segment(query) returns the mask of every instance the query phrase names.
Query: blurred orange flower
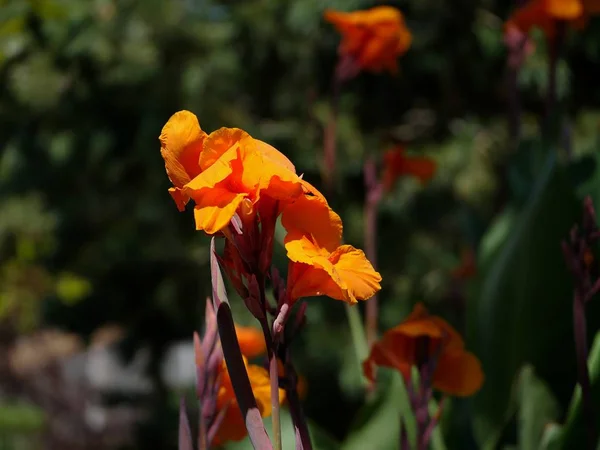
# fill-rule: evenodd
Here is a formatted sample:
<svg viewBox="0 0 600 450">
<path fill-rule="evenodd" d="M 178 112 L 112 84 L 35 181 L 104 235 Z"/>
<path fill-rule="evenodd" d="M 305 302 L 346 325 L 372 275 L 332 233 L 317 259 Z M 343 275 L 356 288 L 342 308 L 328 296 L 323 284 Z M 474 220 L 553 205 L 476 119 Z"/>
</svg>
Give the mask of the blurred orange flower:
<svg viewBox="0 0 600 450">
<path fill-rule="evenodd" d="M 431 316 L 422 304 L 417 304 L 408 318 L 399 325 L 385 333 L 381 340 L 374 344 L 367 360 L 362 363 L 365 375 L 369 380 L 374 380 L 374 366 L 379 366 L 393 368 L 401 372 L 406 380 L 410 379 L 412 366 L 419 367 L 430 362 L 434 368 L 432 378 L 433 387 L 447 394 L 457 396 L 470 396 L 480 389 L 484 381 L 484 377 L 479 360 L 471 353 L 465 350 L 463 340 L 456 330 L 442 318 L 435 316 Z"/>
<path fill-rule="evenodd" d="M 262 331 L 253 327 L 246 327 L 238 325 L 235 325 L 237 339 L 240 346 L 241 353 L 248 358 L 251 359 L 265 353 L 266 351 L 266 343 Z"/>
<path fill-rule="evenodd" d="M 300 178 L 296 175 L 294 166 L 284 155 L 269 145 L 253 138 L 248 133 L 236 128 L 221 128 L 208 135 L 200 129 L 196 116 L 188 111 L 180 111 L 172 116 L 164 127 L 160 136 L 161 146 L 161 153 L 165 161 L 167 172 L 174 186 L 169 190 L 181 212 L 190 198 L 195 202 L 194 212 L 197 229 L 212 235 L 224 228 L 239 209 L 242 217 L 252 217 L 256 210 L 255 206 L 262 195 L 278 200 L 287 200 L 303 193 L 303 186 Z"/>
<path fill-rule="evenodd" d="M 399 177 L 405 175 L 410 175 L 416 177 L 423 183 L 429 181 L 435 174 L 437 167 L 435 162 L 429 158 L 425 157 L 409 156 L 405 155 L 405 150 L 401 145 L 387 151 L 384 155 L 384 164 L 382 178 L 384 189 L 388 191 L 392 189 Z"/>
<path fill-rule="evenodd" d="M 381 289 L 380 285 L 381 277 L 375 270 L 362 251 L 348 245 L 340 245 L 342 233 L 342 223 L 340 217 L 332 210 L 321 196 L 301 196 L 284 208 L 282 214 L 282 225 L 288 231 L 284 241 L 290 263 L 288 273 L 288 292 L 292 300 L 304 297 L 323 295 L 350 303 L 368 299 Z"/>
<path fill-rule="evenodd" d="M 553 38 L 556 33 L 556 26 L 559 21 L 567 22 L 577 28 L 583 27 L 586 23 L 590 15 L 600 13 L 600 0 L 531 0 L 523 6 L 517 9 L 509 19 L 506 26 L 507 31 L 513 26 L 526 33 L 535 27 L 541 28 L 549 39 Z"/>
<path fill-rule="evenodd" d="M 342 41 L 339 48 L 340 55 L 351 58 L 358 67 L 368 71 L 379 72 L 387 70 L 393 73 L 397 72 L 397 58 L 406 52 L 411 45 L 412 37 L 410 32 L 406 26 L 402 13 L 395 8 L 387 6 L 379 6 L 368 10 L 351 12 L 341 12 L 330 10 L 325 11 L 324 19 L 333 24 L 342 35 Z"/>
<path fill-rule="evenodd" d="M 217 410 L 221 411 L 226 408 L 223 419 L 216 433 L 212 443 L 215 446 L 219 446 L 229 441 L 238 441 L 244 438 L 247 434 L 246 426 L 237 402 L 229 374 L 227 370 L 225 362 L 222 363 L 222 375 L 217 400 Z M 271 415 L 272 409 L 270 395 L 271 392 L 269 374 L 265 368 L 255 365 L 248 364 L 247 359 L 244 357 L 245 364 L 257 405 L 262 417 L 267 417 Z M 279 388 L 279 399 L 281 405 L 285 400 L 285 391 Z"/>
</svg>

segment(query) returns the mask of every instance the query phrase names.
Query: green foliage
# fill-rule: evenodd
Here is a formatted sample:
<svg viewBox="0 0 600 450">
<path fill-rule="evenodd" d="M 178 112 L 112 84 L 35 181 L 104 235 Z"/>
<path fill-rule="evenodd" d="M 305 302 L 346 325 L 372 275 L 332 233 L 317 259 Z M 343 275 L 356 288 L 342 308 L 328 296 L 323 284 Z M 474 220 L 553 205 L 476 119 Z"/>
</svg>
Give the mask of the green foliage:
<svg viewBox="0 0 600 450">
<path fill-rule="evenodd" d="M 86 336 L 108 321 L 122 324 L 126 331 L 126 354 L 143 345 L 152 351 L 151 377 L 160 389 L 139 444 L 174 449 L 168 414 L 168 393 L 160 377 L 159 362 L 170 342 L 191 338 L 202 322 L 204 297 L 210 294 L 209 240 L 195 232 L 190 211 L 179 214 L 172 203 L 157 138 L 164 123 L 177 109 L 192 109 L 207 132 L 222 126 L 238 126 L 285 152 L 308 181 L 320 187 L 323 131 L 331 115 L 331 83 L 340 36 L 321 18 L 325 8 L 352 10 L 379 3 L 365 0 L 247 0 L 243 1 L 193 0 L 0 0 L 0 237 L 0 322 L 24 331 L 43 325 L 65 327 Z M 569 31 L 556 82 L 565 127 L 555 127 L 561 142 L 541 142 L 539 129 L 548 85 L 548 49 L 541 33 L 534 34 L 536 49 L 519 73 L 520 111 L 511 110 L 502 29 L 509 10 L 507 2 L 470 0 L 454 3 L 426 0 L 389 1 L 402 10 L 413 33 L 413 46 L 401 59 L 399 76 L 363 74 L 342 86 L 338 110 L 337 194 L 329 200 L 345 221 L 344 241 L 362 247 L 364 190 L 361 170 L 366 156 L 378 157 L 395 142 L 405 143 L 408 153 L 431 156 L 438 164 L 437 176 L 427 186 L 405 178 L 383 200 L 379 209 L 378 268 L 383 276 L 380 322 L 382 331 L 399 323 L 419 300 L 468 335 L 468 346 L 481 358 L 486 376 L 484 390 L 471 401 L 448 401 L 432 447 L 469 449 L 501 446 L 521 448 L 582 448 L 580 406 L 573 406 L 565 417 L 575 381 L 570 305 L 572 284 L 558 246 L 580 215 L 580 200 L 589 193 L 600 210 L 599 21 L 593 19 L 585 31 Z M 352 308 L 350 326 L 342 303 L 310 298 L 306 329 L 294 345 L 294 357 L 310 388 L 305 406 L 318 449 L 395 448 L 401 411 L 408 410 L 397 378 L 382 384 L 374 400 L 365 402 L 360 363 L 367 352 L 360 330 L 362 305 Z M 457 280 L 451 275 L 465 247 L 477 248 L 477 275 L 474 281 Z M 508 130 L 507 119 L 520 112 L 521 142 L 517 149 Z M 231 295 L 231 310 L 241 324 L 253 321 L 240 300 Z M 288 416 L 284 414 L 284 448 L 294 440 Z M 596 396 L 598 387 L 597 344 L 591 353 Z M 286 256 L 279 247 L 275 259 L 284 272 Z M 589 329 L 598 330 L 597 316 L 591 308 Z M 250 448 L 245 441 L 230 448 Z"/>
</svg>

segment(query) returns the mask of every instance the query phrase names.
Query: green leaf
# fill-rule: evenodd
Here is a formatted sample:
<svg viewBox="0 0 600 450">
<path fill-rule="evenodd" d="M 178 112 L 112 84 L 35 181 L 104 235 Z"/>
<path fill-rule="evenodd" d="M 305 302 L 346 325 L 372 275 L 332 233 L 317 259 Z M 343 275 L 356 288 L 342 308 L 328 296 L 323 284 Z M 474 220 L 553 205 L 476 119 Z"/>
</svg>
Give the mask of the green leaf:
<svg viewBox="0 0 600 450">
<path fill-rule="evenodd" d="M 475 413 L 474 432 L 482 448 L 493 448 L 506 420 L 515 375 L 524 362 L 531 362 L 538 375 L 552 386 L 568 385 L 574 378 L 575 361 L 572 340 L 571 307 L 572 281 L 563 261 L 560 244 L 580 215 L 580 205 L 566 176 L 556 164 L 554 153 L 550 152 L 542 166 L 528 200 L 522 208 L 512 206 L 507 209 L 514 219 L 508 233 L 502 233 L 504 240 L 496 240 L 495 245 L 484 245 L 491 237 L 485 236 L 482 248 L 487 254 L 480 253 L 480 276 L 471 293 L 468 322 L 468 336 L 471 347 L 481 359 L 486 378 L 483 388 L 474 399 Z M 503 214 L 498 220 L 505 228 L 507 221 Z M 493 226 L 490 233 L 498 237 L 497 228 Z"/>
<path fill-rule="evenodd" d="M 345 450 L 388 450 L 397 449 L 400 435 L 400 419 L 404 421 L 411 444 L 415 442 L 416 434 L 416 426 L 409 402 L 405 386 L 401 376 L 395 372 L 390 373 L 380 369 L 378 373 L 378 388 L 377 395 L 370 401 L 365 406 L 359 413 L 357 422 L 351 427 L 352 431 L 341 448 Z"/>
<path fill-rule="evenodd" d="M 534 369 L 531 365 L 527 365 L 521 370 L 519 388 L 519 407 L 518 420 L 519 448 L 522 450 L 538 450 L 540 447 L 545 428 L 550 423 L 557 420 L 560 411 L 558 403 L 546 384 L 536 376 Z"/>
<path fill-rule="evenodd" d="M 308 421 L 313 446 L 313 450 L 338 450 L 341 444 L 338 442 L 315 424 Z M 295 448 L 295 435 L 290 413 L 287 409 L 282 409 L 280 412 L 282 439 L 282 444 L 284 449 L 291 449 Z M 225 446 L 225 450 L 253 450 L 252 444 L 248 438 L 242 441 L 234 443 L 230 443 Z M 271 421 L 265 420 L 267 432 L 272 436 L 271 427 Z"/>
<path fill-rule="evenodd" d="M 566 423 L 562 430 L 564 430 L 561 448 L 565 450 L 579 448 L 586 448 L 586 433 L 582 405 L 581 390 L 579 385 L 577 385 L 570 405 Z M 595 409 L 596 430 L 600 429 L 600 411 L 598 407 L 600 404 L 600 332 L 598 332 L 595 337 L 588 359 L 588 365 L 592 386 L 592 403 Z"/>
</svg>

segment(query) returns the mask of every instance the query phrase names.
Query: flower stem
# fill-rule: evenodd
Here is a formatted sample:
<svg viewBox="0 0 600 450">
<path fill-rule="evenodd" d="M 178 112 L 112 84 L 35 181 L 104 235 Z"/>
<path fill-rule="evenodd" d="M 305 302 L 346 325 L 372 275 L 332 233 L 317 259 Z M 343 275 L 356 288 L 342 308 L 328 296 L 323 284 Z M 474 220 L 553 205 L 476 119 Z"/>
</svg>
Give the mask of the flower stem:
<svg viewBox="0 0 600 450">
<path fill-rule="evenodd" d="M 269 365 L 270 385 L 271 393 L 272 415 L 273 442 L 274 450 L 281 450 L 282 448 L 281 426 L 280 421 L 279 385 L 279 380 L 277 360 L 275 353 L 271 348 L 269 356 Z"/>
<path fill-rule="evenodd" d="M 587 347 L 587 330 L 585 312 L 585 305 L 583 297 L 576 291 L 574 296 L 573 303 L 574 336 L 575 340 L 579 383 L 581 387 L 584 414 L 586 423 L 586 429 L 588 437 L 588 448 L 591 450 L 595 449 L 598 439 L 595 427 L 595 417 L 592 398 L 590 376 L 587 361 L 588 350 Z"/>
<path fill-rule="evenodd" d="M 288 402 L 296 436 L 296 450 L 312 450 L 312 444 L 309 431 L 302 408 L 297 389 L 297 377 L 294 369 L 289 360 L 286 369 L 286 376 L 289 381 L 286 387 L 286 397 Z"/>
</svg>

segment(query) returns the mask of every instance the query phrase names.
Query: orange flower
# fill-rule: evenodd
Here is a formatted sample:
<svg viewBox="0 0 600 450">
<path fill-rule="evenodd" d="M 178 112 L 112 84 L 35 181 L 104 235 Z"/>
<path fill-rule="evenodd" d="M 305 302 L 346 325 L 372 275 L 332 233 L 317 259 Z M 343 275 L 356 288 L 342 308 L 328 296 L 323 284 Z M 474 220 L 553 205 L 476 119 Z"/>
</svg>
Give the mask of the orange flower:
<svg viewBox="0 0 600 450">
<path fill-rule="evenodd" d="M 236 334 L 240 346 L 241 352 L 243 355 L 250 359 L 258 356 L 266 352 L 266 343 L 262 331 L 252 327 L 246 327 L 235 324 Z"/>
<path fill-rule="evenodd" d="M 380 366 L 393 368 L 401 372 L 406 380 L 410 379 L 412 366 L 420 366 L 432 360 L 435 368 L 433 372 L 432 383 L 434 388 L 451 395 L 460 396 L 470 396 L 479 390 L 483 383 L 484 377 L 479 360 L 471 353 L 465 350 L 463 340 L 456 330 L 444 320 L 439 317 L 429 315 L 425 307 L 421 304 L 417 304 L 408 318 L 398 326 L 386 332 L 380 341 L 374 344 L 367 360 L 363 362 L 363 367 L 366 377 L 373 381 L 374 373 L 374 366 Z"/>
<path fill-rule="evenodd" d="M 262 194 L 276 200 L 287 200 L 303 193 L 303 186 L 300 178 L 296 175 L 294 166 L 286 157 L 277 150 L 264 142 L 255 139 L 242 130 L 234 128 L 222 128 L 207 135 L 200 129 L 196 116 L 189 111 L 182 111 L 172 116 L 163 129 L 160 137 L 162 154 L 166 164 L 167 172 L 174 186 L 170 192 L 181 211 L 190 197 L 194 200 L 196 229 L 203 230 L 208 234 L 213 234 L 224 228 L 239 210 L 241 218 L 252 218 L 256 211 L 255 206 Z"/>
<path fill-rule="evenodd" d="M 528 3 L 516 10 L 507 22 L 506 29 L 509 30 L 511 26 L 515 26 L 523 32 L 529 32 L 532 28 L 537 27 L 543 30 L 549 39 L 553 38 L 556 33 L 556 26 L 558 21 L 565 21 L 578 28 L 584 26 L 588 19 L 589 15 L 600 13 L 600 0 L 530 0 Z"/>
<path fill-rule="evenodd" d="M 327 10 L 324 16 L 327 21 L 333 24 L 342 35 L 342 41 L 338 50 L 342 56 L 351 58 L 356 65 L 365 70 L 376 72 L 387 70 L 393 73 L 397 72 L 397 58 L 406 52 L 411 45 L 412 37 L 410 32 L 407 28 L 402 14 L 399 10 L 388 6 L 380 6 L 364 11 L 342 12 Z"/>
<path fill-rule="evenodd" d="M 366 258 L 363 252 L 349 245 L 340 245 L 342 230 L 342 222 L 338 215 L 332 211 L 321 196 L 302 196 L 284 208 L 282 214 L 282 224 L 288 232 L 284 241 L 290 262 L 288 274 L 288 293 L 292 301 L 302 297 L 324 295 L 351 303 L 368 299 L 380 290 L 381 277 Z"/>
<path fill-rule="evenodd" d="M 384 153 L 383 183 L 384 187 L 388 191 L 392 189 L 396 181 L 400 176 L 407 175 L 411 175 L 417 178 L 423 183 L 429 181 L 434 175 L 436 171 L 436 162 L 426 157 L 407 156 L 403 147 L 398 146 Z"/>
<path fill-rule="evenodd" d="M 215 446 L 219 446 L 229 441 L 238 441 L 244 438 L 247 434 L 246 426 L 237 402 L 229 374 L 226 367 L 225 362 L 223 362 L 221 383 L 217 398 L 217 410 L 221 411 L 226 408 L 225 415 L 212 443 Z M 257 405 L 262 417 L 268 417 L 272 411 L 270 395 L 270 381 L 268 371 L 260 366 L 248 364 L 247 360 L 244 356 L 244 360 Z M 285 399 L 285 391 L 279 388 L 279 398 L 281 404 Z"/>
</svg>

